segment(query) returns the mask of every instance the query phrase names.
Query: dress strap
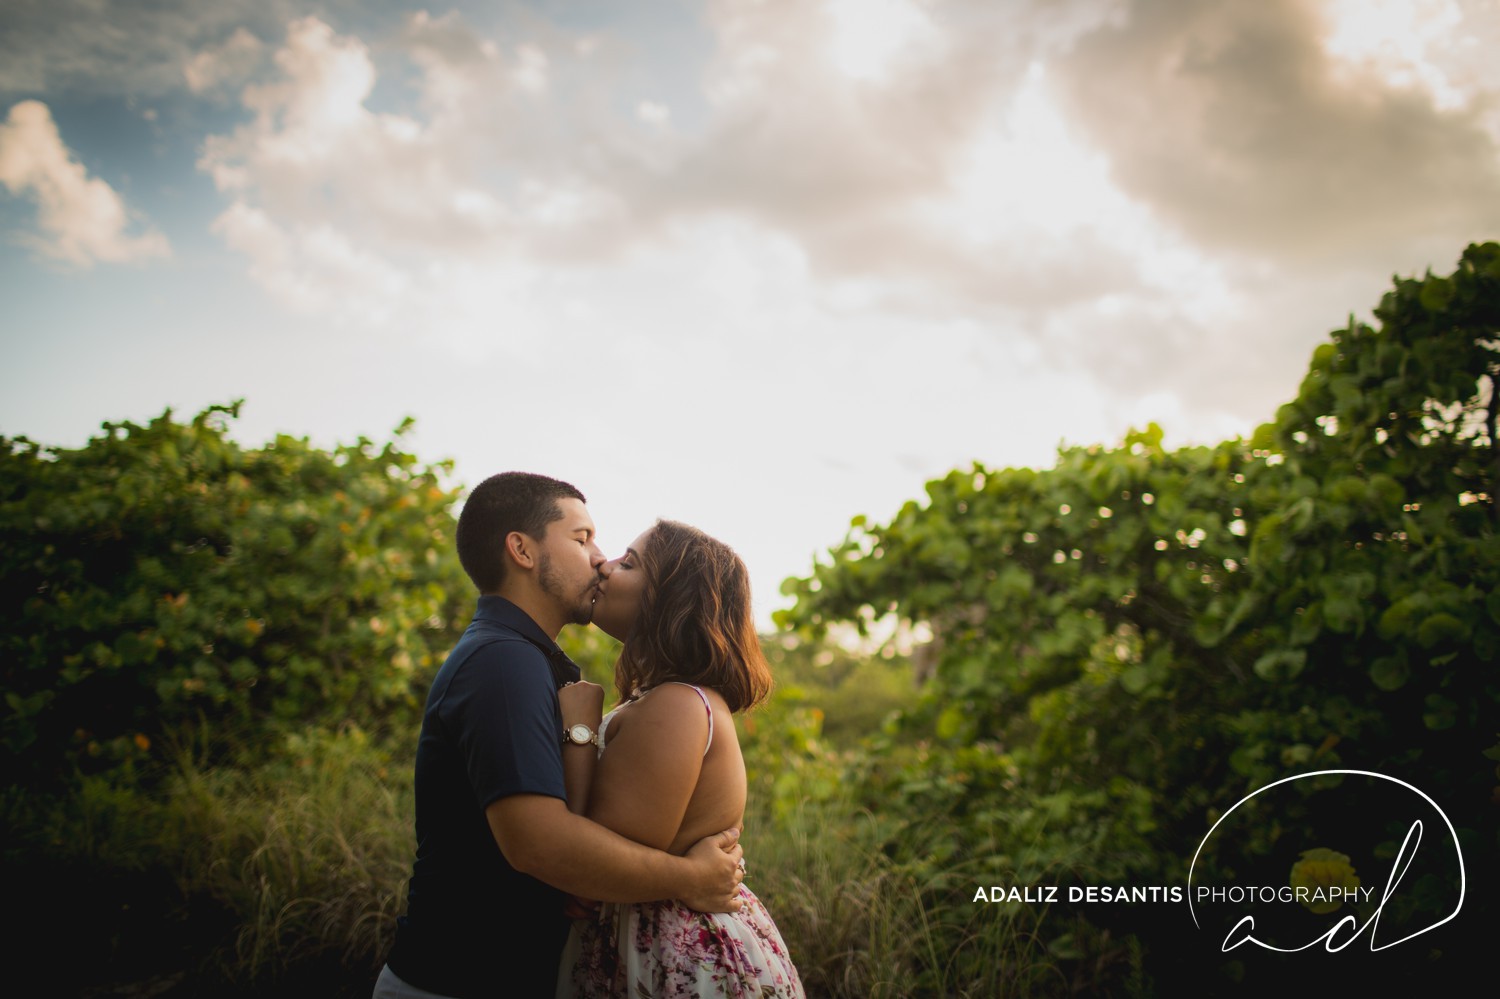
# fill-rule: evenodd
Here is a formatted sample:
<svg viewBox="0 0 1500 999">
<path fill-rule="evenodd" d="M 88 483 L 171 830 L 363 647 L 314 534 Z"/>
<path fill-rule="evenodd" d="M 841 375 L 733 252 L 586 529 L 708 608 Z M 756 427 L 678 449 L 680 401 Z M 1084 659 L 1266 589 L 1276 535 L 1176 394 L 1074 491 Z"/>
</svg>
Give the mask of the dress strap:
<svg viewBox="0 0 1500 999">
<path fill-rule="evenodd" d="M 714 717 L 711 705 L 706 695 L 700 687 L 680 681 L 664 681 L 671 683 L 688 686 L 696 692 L 702 701 L 707 712 L 709 730 L 707 743 L 704 750 L 705 757 L 712 744 Z"/>
</svg>

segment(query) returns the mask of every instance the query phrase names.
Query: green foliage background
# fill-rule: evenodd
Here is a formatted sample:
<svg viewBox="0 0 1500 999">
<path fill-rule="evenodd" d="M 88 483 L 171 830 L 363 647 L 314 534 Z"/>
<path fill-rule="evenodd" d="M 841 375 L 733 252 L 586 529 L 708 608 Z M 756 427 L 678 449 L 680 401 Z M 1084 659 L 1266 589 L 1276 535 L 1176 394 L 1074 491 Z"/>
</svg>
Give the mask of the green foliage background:
<svg viewBox="0 0 1500 999">
<path fill-rule="evenodd" d="M 22 438 L 0 438 L 0 668 L 7 709 L 0 731 L 0 750 L 8 773 L 20 781 L 54 783 L 76 768 L 92 772 L 145 760 L 161 738 L 180 736 L 184 723 L 215 736 L 224 751 L 252 750 L 277 731 L 349 718 L 383 730 L 408 728 L 418 720 L 427 681 L 470 610 L 466 583 L 451 544 L 454 491 L 439 484 L 446 466 L 424 467 L 392 442 L 379 448 L 365 440 L 327 452 L 285 435 L 260 449 L 244 449 L 224 434 L 239 405 L 212 408 L 182 424 L 169 412 L 145 425 L 114 424 L 78 451 L 48 448 Z"/>
<path fill-rule="evenodd" d="M 1117 448 L 1069 448 L 1050 470 L 971 468 L 929 483 L 925 502 L 910 501 L 885 525 L 855 517 L 848 537 L 810 577 L 787 585 L 798 601 L 782 622 L 815 641 L 835 621 L 867 627 L 887 614 L 930 630 L 935 671 L 922 699 L 860 782 L 866 802 L 899 800 L 924 823 L 939 815 L 953 835 L 940 853 L 910 860 L 940 869 L 989 857 L 999 885 L 1021 881 L 1182 884 L 1191 848 L 1223 809 L 1275 779 L 1314 770 L 1356 768 L 1402 777 L 1443 802 L 1481 885 L 1496 883 L 1500 611 L 1494 395 L 1500 368 L 1500 244 L 1471 245 L 1452 276 L 1398 281 L 1376 310 L 1378 328 L 1354 322 L 1317 349 L 1299 394 L 1249 439 L 1167 451 L 1158 428 L 1130 434 Z M 1214 858 L 1227 871 L 1294 843 L 1315 812 L 1310 802 L 1257 826 L 1239 854 Z M 1457 895 L 1458 870 L 1420 901 L 1441 916 Z M 1472 925 L 1494 924 L 1495 902 L 1470 897 Z M 1147 930 L 1150 918 L 1131 912 L 1132 926 Z"/>
<path fill-rule="evenodd" d="M 1495 385 L 1500 376 L 1500 244 L 1469 246 L 1453 275 L 1397 280 L 1370 326 L 1353 322 L 1317 349 L 1298 394 L 1248 440 L 1168 450 L 1154 425 L 1112 446 L 1065 448 L 1052 469 L 957 469 L 881 524 L 862 516 L 808 577 L 786 582 L 795 603 L 765 642 L 780 682 L 771 704 L 740 722 L 753 791 L 746 836 L 766 898 L 814 995 L 1001 995 L 1251 989 L 1268 981 L 1238 955 L 1182 959 L 1178 909 L 974 906 L 976 884 L 1182 884 L 1189 851 L 1227 805 L 1278 778 L 1318 769 L 1363 768 L 1411 780 L 1453 817 L 1475 885 L 1497 884 L 1500 612 Z M 394 441 L 320 449 L 288 436 L 248 449 L 226 436 L 239 405 L 115 426 L 77 451 L 0 437 L 0 757 L 7 772 L 5 875 L 38 909 L 30 931 L 39 943 L 68 925 L 99 944 L 63 986 L 158 975 L 156 992 L 297 987 L 359 995 L 385 951 L 410 859 L 410 757 L 427 682 L 468 618 L 473 600 L 452 548 L 456 489 Z M 1327 810 L 1312 789 L 1205 864 L 1221 874 L 1336 843 L 1303 842 Z M 594 630 L 569 630 L 563 645 L 607 688 L 617 645 Z M 1418 974 L 1454 967 L 1458 947 L 1442 941 L 1414 950 Z M 1464 911 L 1467 926 L 1494 926 L 1494 893 L 1475 892 Z M 1448 885 L 1424 882 L 1401 906 L 1442 906 Z M 894 625 L 898 637 L 856 653 L 847 638 Z M 85 891 L 100 903 L 81 927 L 64 899 Z"/>
</svg>

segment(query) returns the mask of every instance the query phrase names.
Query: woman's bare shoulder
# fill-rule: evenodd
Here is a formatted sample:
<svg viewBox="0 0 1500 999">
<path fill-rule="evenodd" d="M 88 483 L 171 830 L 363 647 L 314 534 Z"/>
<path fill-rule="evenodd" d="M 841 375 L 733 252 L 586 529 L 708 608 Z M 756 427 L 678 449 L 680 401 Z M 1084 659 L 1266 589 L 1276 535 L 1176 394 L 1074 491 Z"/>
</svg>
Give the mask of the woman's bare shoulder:
<svg viewBox="0 0 1500 999">
<path fill-rule="evenodd" d="M 653 688 L 631 707 L 637 723 L 653 728 L 706 734 L 709 729 L 709 715 L 705 708 L 704 700 L 693 686 L 672 682 L 665 682 Z M 722 698 L 710 688 L 697 688 L 702 690 L 710 705 L 724 706 Z"/>
<path fill-rule="evenodd" d="M 664 682 L 653 688 L 633 706 L 639 715 L 659 718 L 674 717 L 680 714 L 691 718 L 695 717 L 707 724 L 703 698 L 699 693 L 700 689 L 709 699 L 709 703 L 723 703 L 722 698 L 711 688 L 695 686 L 677 682 Z M 692 714 L 695 707 L 696 715 Z"/>
<path fill-rule="evenodd" d="M 706 743 L 709 727 L 708 716 L 697 693 L 690 687 L 662 683 L 631 703 L 609 725 L 609 747 L 622 747 L 630 744 L 633 753 L 649 746 L 649 752 L 669 751 L 700 755 L 697 751 L 689 752 L 695 745 L 700 751 Z M 619 725 L 620 720 L 628 720 L 628 725 Z"/>
</svg>

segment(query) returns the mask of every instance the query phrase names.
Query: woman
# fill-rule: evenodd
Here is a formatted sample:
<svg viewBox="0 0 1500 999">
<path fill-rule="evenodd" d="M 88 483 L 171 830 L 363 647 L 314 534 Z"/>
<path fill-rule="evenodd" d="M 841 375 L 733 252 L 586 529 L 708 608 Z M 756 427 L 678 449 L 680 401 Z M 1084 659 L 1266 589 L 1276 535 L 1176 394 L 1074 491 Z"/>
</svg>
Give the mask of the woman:
<svg viewBox="0 0 1500 999">
<path fill-rule="evenodd" d="M 686 525 L 662 519 L 636 539 L 623 556 L 606 564 L 592 622 L 624 643 L 616 668 L 616 687 L 622 702 L 598 724 L 598 763 L 587 788 L 568 787 L 570 806 L 628 838 L 680 855 L 704 835 L 742 825 L 747 778 L 731 713 L 755 706 L 768 695 L 771 677 L 753 625 L 747 569 L 731 548 Z M 604 904 L 594 915 L 575 920 L 560 970 L 557 996 L 803 996 L 800 980 L 774 923 L 755 895 L 741 884 L 737 913 L 701 914 L 673 901 L 626 905 Z M 588 683 L 562 690 L 562 697 L 587 699 Z"/>
</svg>

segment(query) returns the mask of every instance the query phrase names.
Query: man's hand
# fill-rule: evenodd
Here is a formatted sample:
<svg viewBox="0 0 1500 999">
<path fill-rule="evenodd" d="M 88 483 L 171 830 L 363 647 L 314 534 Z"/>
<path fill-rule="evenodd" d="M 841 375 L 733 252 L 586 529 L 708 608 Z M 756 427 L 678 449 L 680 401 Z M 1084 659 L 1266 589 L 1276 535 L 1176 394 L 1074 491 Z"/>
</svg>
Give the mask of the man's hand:
<svg viewBox="0 0 1500 999">
<path fill-rule="evenodd" d="M 688 894 L 681 896 L 680 901 L 689 908 L 701 912 L 738 912 L 742 903 L 738 896 L 738 887 L 744 875 L 743 851 L 738 842 L 740 830 L 732 829 L 703 839 L 688 851 L 685 858 L 694 864 L 698 885 Z"/>
</svg>

